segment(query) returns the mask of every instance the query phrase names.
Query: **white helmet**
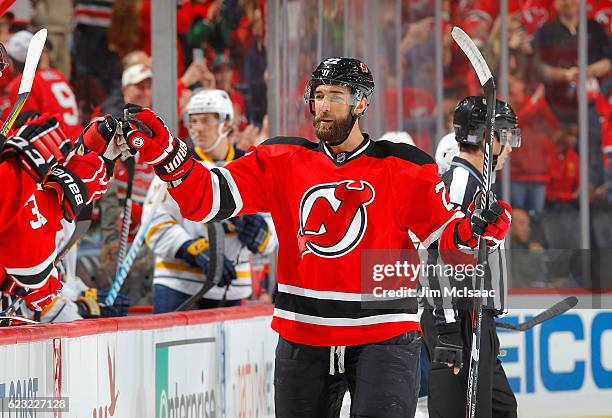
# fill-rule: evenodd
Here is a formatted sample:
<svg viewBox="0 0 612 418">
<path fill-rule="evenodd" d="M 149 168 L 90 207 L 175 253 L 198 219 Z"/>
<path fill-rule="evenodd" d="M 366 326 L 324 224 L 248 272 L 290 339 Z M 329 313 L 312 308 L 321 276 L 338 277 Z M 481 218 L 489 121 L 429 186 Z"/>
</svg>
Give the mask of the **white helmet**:
<svg viewBox="0 0 612 418">
<path fill-rule="evenodd" d="M 218 146 L 221 140 L 228 136 L 234 123 L 234 111 L 232 102 L 227 92 L 219 89 L 208 89 L 199 91 L 191 97 L 186 107 L 187 115 L 207 113 L 216 113 L 219 117 L 219 130 L 217 139 L 211 146 L 202 151 L 209 152 Z M 230 128 L 224 131 L 224 122 L 229 119 Z M 190 134 L 193 138 L 193 135 L 190 130 Z"/>
<path fill-rule="evenodd" d="M 389 131 L 384 134 L 377 140 L 384 140 L 396 143 L 403 143 L 411 145 L 415 145 L 414 141 L 409 133 L 402 131 Z"/>
<path fill-rule="evenodd" d="M 454 131 L 444 136 L 439 142 L 436 149 L 435 155 L 435 159 L 439 169 L 440 176 L 450 169 L 452 159 L 459 154 L 459 146 L 455 138 Z"/>
</svg>

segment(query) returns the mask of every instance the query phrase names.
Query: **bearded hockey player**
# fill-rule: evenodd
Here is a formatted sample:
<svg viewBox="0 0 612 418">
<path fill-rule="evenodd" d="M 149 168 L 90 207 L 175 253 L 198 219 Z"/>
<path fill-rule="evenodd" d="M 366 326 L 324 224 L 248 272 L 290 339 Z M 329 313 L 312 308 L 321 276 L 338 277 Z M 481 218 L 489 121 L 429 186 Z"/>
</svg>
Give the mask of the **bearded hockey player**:
<svg viewBox="0 0 612 418">
<path fill-rule="evenodd" d="M 430 418 L 461 418 L 465 416 L 469 370 L 469 362 L 472 345 L 472 316 L 473 298 L 455 298 L 434 310 L 426 308 L 421 318 L 425 342 L 432 360 L 429 376 L 428 407 Z M 495 317 L 507 310 L 507 276 L 505 255 L 502 241 L 498 249 L 489 251 L 488 266 L 484 277 L 485 289 L 494 291 L 490 297 L 485 298 L 483 312 L 476 416 L 480 418 L 493 417 L 517 417 L 517 404 L 498 356 L 499 352 L 499 341 L 496 334 Z M 449 169 L 442 177 L 450 196 L 450 202 L 454 207 L 467 215 L 471 209 L 472 201 L 476 201 L 478 192 L 483 186 L 482 170 L 484 158 L 484 142 L 487 108 L 485 98 L 481 96 L 469 96 L 458 103 L 454 115 L 454 138 L 459 148 L 459 155 L 453 157 Z M 495 112 L 493 163 L 495 171 L 501 170 L 506 159 L 514 147 L 519 147 L 521 138 L 516 115 L 508 103 L 497 101 Z M 456 282 L 440 277 L 430 279 L 429 286 L 464 286 L 463 278 L 455 277 Z"/>
<path fill-rule="evenodd" d="M 419 355 L 421 344 L 416 308 L 364 309 L 361 303 L 368 295 L 363 290 L 360 270 L 362 253 L 369 249 L 411 249 L 414 245 L 406 232 L 411 231 L 427 246 L 435 242 L 443 249 L 476 246 L 476 234 L 482 234 L 491 245 L 505 236 L 511 220 L 501 211 L 484 213 L 485 217 L 465 216 L 446 205 L 447 194 L 432 158 L 413 146 L 385 141 L 372 141 L 360 128 L 359 120 L 367 109 L 374 87 L 372 74 L 364 62 L 351 58 L 328 58 L 317 67 L 306 86 L 305 95 L 319 142 L 314 143 L 300 137 L 275 137 L 250 150 L 245 156 L 222 167 L 208 169 L 189 156 L 186 145 L 173 137 L 160 119 L 151 110 L 134 107 L 128 109 L 154 132 L 152 138 L 135 129 L 121 143 L 124 151 L 139 151 L 143 159 L 153 165 L 158 176 L 168 183 L 170 193 L 186 218 L 198 222 L 219 221 L 239 215 L 266 212 L 271 213 L 279 239 L 278 292 L 272 326 L 280 335 L 275 362 L 275 408 L 277 417 L 337 417 L 346 389 L 352 394 L 351 415 L 357 417 L 409 417 L 414 415 L 419 383 Z M 497 202 L 498 207 L 511 211 L 505 202 Z"/>
<path fill-rule="evenodd" d="M 198 292 L 202 286 L 209 268 L 210 256 L 206 225 L 182 218 L 178 205 L 172 198 L 163 201 L 154 216 L 152 225 L 146 237 L 146 242 L 156 255 L 153 304 L 155 313 L 174 311 L 192 295 Z M 274 228 L 269 215 L 252 214 L 233 218 L 222 221 L 226 232 L 224 246 L 224 268 L 221 283 L 209 291 L 192 307 L 202 309 L 237 305 L 252 294 L 250 255 L 268 253 L 276 247 Z M 243 156 L 243 152 L 234 147 L 229 137 L 234 121 L 234 110 L 229 96 L 224 90 L 203 90 L 193 95 L 187 106 L 189 133 L 194 144 L 193 157 L 208 168 L 221 167 Z"/>
</svg>

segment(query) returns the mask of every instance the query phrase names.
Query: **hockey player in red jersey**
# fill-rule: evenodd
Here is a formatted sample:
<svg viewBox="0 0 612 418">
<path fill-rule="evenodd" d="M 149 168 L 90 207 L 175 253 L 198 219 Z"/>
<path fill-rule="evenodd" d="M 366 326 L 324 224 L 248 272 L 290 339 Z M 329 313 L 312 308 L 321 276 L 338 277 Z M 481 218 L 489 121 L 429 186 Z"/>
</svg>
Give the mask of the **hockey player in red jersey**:
<svg viewBox="0 0 612 418">
<path fill-rule="evenodd" d="M 426 247 L 436 242 L 440 249 L 475 247 L 477 235 L 482 235 L 492 247 L 505 236 L 510 222 L 508 205 L 500 200 L 480 216 L 464 216 L 450 207 L 445 189 L 432 158 L 414 146 L 386 141 L 373 141 L 360 129 L 359 120 L 365 112 L 374 89 L 373 77 L 368 67 L 359 60 L 350 58 L 327 58 L 316 68 L 306 87 L 305 94 L 319 144 L 296 137 L 275 137 L 250 150 L 245 156 L 221 168 L 207 169 L 189 157 L 186 145 L 173 137 L 160 119 L 151 110 L 134 107 L 130 109 L 136 118 L 151 129 L 152 137 L 135 129 L 126 135 L 123 150 L 140 151 L 142 158 L 154 166 L 158 176 L 168 183 L 170 193 L 186 218 L 200 222 L 216 221 L 245 213 L 270 212 L 279 238 L 278 291 L 272 326 L 280 335 L 276 352 L 275 375 L 275 408 L 277 417 L 337 417 L 347 388 L 351 394 L 351 417 L 409 417 L 414 415 L 419 387 L 419 357 L 421 340 L 415 304 L 410 307 L 364 308 L 362 303 L 368 295 L 362 286 L 361 257 L 366 249 L 413 249 L 409 229 Z"/>
<path fill-rule="evenodd" d="M 84 207 L 104 194 L 107 182 L 106 163 L 97 153 L 89 152 L 83 156 L 72 153 L 75 142 L 67 137 L 56 118 L 42 115 L 28 122 L 18 130 L 16 134 L 7 139 L 0 157 L 0 177 L 4 183 L 0 204 L 0 212 L 3 222 L 0 226 L 0 291 L 5 295 L 14 295 L 22 298 L 31 310 L 42 311 L 62 287 L 59 275 L 54 263 L 58 254 L 56 246 L 56 233 L 62 229 L 61 220 L 74 221 Z M 90 141 L 92 136 L 101 135 L 98 131 L 91 133 L 87 129 L 86 136 Z"/>
</svg>

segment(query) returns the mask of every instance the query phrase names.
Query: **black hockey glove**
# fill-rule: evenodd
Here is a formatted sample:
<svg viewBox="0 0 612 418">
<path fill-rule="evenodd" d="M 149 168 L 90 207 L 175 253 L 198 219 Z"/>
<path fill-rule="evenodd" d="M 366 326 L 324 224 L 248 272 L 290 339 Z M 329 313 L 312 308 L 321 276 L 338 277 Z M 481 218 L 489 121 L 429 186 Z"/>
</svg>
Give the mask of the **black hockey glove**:
<svg viewBox="0 0 612 418">
<path fill-rule="evenodd" d="M 208 239 L 204 238 L 187 240 L 179 249 L 176 254 L 176 257 L 184 261 L 191 266 L 200 268 L 206 275 L 209 269 L 210 259 Z M 231 284 L 232 281 L 236 279 L 237 275 L 233 264 L 228 258 L 224 256 L 224 260 L 223 273 L 220 282 L 216 285 L 220 287 L 225 287 Z"/>
<path fill-rule="evenodd" d="M 235 227 L 235 231 L 238 233 L 238 238 L 242 244 L 246 246 L 252 253 L 259 254 L 263 252 L 269 240 L 270 234 L 267 222 L 265 220 L 261 215 L 255 214 L 251 215 L 245 215 L 231 219 L 231 224 Z"/>
<path fill-rule="evenodd" d="M 0 161 L 13 157 L 17 158 L 21 167 L 38 183 L 44 182 L 54 166 L 63 162 L 73 148 L 72 140 L 67 139 L 56 118 L 44 115 L 38 117 L 22 126 L 15 136 L 7 138 L 5 146 L 0 157 Z"/>
<path fill-rule="evenodd" d="M 62 206 L 65 219 L 71 222 L 76 219 L 79 214 L 88 203 L 88 190 L 86 185 L 81 178 L 68 168 L 61 166 L 56 166 L 49 175 L 43 186 L 46 189 L 51 189 L 55 191 Z"/>
<path fill-rule="evenodd" d="M 463 367 L 463 342 L 459 323 L 446 323 L 448 324 L 437 325 L 436 328 L 438 332 L 438 341 L 435 349 L 433 363 L 441 363 L 446 365 L 454 370 L 454 374 L 458 374 L 460 369 Z"/>
</svg>

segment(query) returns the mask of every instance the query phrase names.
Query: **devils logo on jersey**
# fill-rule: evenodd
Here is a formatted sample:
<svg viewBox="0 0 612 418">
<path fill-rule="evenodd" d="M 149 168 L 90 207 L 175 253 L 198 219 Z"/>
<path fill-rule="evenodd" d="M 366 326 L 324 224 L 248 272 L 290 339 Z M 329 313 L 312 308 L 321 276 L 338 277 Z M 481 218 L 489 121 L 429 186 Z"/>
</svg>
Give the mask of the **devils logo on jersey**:
<svg viewBox="0 0 612 418">
<path fill-rule="evenodd" d="M 322 257 L 332 258 L 344 255 L 351 251 L 361 241 L 367 226 L 367 213 L 366 206 L 372 202 L 375 196 L 375 192 L 371 184 L 363 180 L 355 181 L 348 180 L 336 183 L 319 184 L 309 189 L 302 198 L 300 206 L 300 229 L 298 235 L 298 244 L 302 257 L 310 252 Z"/>
</svg>

